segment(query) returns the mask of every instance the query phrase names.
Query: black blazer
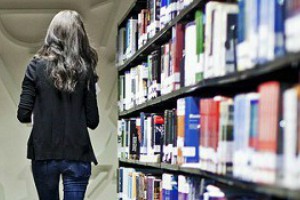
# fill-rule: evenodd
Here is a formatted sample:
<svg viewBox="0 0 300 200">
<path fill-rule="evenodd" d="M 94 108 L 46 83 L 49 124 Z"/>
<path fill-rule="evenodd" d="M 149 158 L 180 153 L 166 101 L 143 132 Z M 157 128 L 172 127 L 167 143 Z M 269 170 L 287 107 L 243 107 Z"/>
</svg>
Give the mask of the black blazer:
<svg viewBox="0 0 300 200">
<path fill-rule="evenodd" d="M 20 96 L 20 100 L 17 117 L 20 122 L 25 123 L 31 122 L 31 116 L 33 112 L 33 128 L 27 144 L 28 145 L 27 158 L 34 160 L 60 159 L 84 161 L 91 161 L 97 164 L 96 158 L 94 154 L 87 127 L 94 129 L 98 126 L 99 120 L 95 83 L 96 81 L 94 77 L 87 88 L 87 80 L 80 80 L 77 85 L 73 93 L 62 92 L 56 89 L 46 73 L 47 60 L 34 58 L 28 65 L 22 85 L 22 92 Z"/>
</svg>

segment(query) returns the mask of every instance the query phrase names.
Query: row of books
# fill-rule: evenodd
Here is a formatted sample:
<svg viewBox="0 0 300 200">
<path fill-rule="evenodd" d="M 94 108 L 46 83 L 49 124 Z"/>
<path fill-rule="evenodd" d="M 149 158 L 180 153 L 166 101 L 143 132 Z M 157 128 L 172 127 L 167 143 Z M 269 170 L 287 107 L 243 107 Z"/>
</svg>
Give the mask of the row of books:
<svg viewBox="0 0 300 200">
<path fill-rule="evenodd" d="M 193 85 L 205 79 L 222 76 L 239 70 L 243 70 L 251 68 L 258 64 L 273 60 L 277 57 L 282 56 L 287 50 L 293 52 L 300 50 L 300 45 L 296 49 L 297 43 L 295 33 L 292 34 L 290 28 L 286 28 L 286 33 L 282 27 L 291 26 L 287 24 L 299 22 L 297 17 L 291 16 L 290 14 L 284 14 L 284 10 L 289 13 L 297 6 L 296 1 L 288 1 L 269 0 L 265 1 L 253 0 L 240 0 L 239 5 L 212 1 L 207 3 L 205 9 L 205 14 L 200 9 L 195 12 L 194 20 L 186 25 L 179 23 L 172 28 L 172 36 L 171 40 L 152 52 L 148 57 L 147 61 L 124 72 L 119 78 L 119 107 L 120 111 L 128 110 L 134 107 L 158 96 L 167 94 L 177 90 L 182 87 Z M 285 41 L 292 44 L 292 48 L 285 46 Z M 269 12 L 274 14 L 266 14 L 270 17 L 259 18 Z M 256 29 L 252 24 L 256 24 Z M 293 28 L 293 32 L 297 29 Z"/>
<path fill-rule="evenodd" d="M 275 81 L 271 81 L 259 85 L 257 92 L 236 95 L 234 98 L 218 96 L 211 98 L 185 97 L 177 100 L 177 108 L 159 113 L 141 113 L 139 117 L 119 120 L 118 128 L 119 144 L 119 157 L 129 159 L 138 159 L 145 162 L 164 162 L 198 168 L 220 174 L 231 174 L 244 180 L 267 183 L 282 183 L 289 187 L 300 187 L 300 173 L 298 152 L 300 152 L 300 133 L 299 129 L 300 119 L 300 85 L 293 86 Z"/>
<path fill-rule="evenodd" d="M 147 0 L 147 7 L 142 9 L 138 15 L 130 18 L 126 23 L 126 27 L 122 27 L 118 30 L 117 41 L 117 49 L 116 62 L 118 66 L 121 65 L 128 59 L 140 48 L 150 39 L 158 32 L 162 29 L 173 19 L 186 7 L 194 1 L 192 0 Z"/>
<path fill-rule="evenodd" d="M 195 20 L 187 24 L 179 31 L 176 27 L 178 35 L 173 33 L 172 40 L 173 44 L 177 42 L 186 43 L 179 49 L 184 55 L 175 54 L 174 61 L 177 60 L 184 63 L 186 76 L 184 76 L 186 81 L 185 85 L 193 84 L 198 79 L 220 76 L 239 70 L 239 71 L 251 68 L 259 64 L 271 61 L 278 57 L 282 56 L 287 52 L 298 52 L 300 49 L 300 41 L 297 36 L 300 31 L 296 28 L 300 20 L 299 4 L 299 0 L 291 0 L 287 1 L 271 0 L 264 1 L 256 0 L 241 0 L 236 4 L 232 4 L 212 1 L 207 3 L 205 7 L 205 12 L 198 10 L 195 14 Z M 137 47 L 136 42 L 137 20 L 130 19 L 127 27 L 128 31 L 121 29 L 122 35 L 126 42 L 119 41 L 118 44 L 122 44 L 128 53 L 129 57 L 135 53 Z M 178 67 L 170 71 L 173 73 L 180 72 Z M 198 78 L 195 78 L 196 74 Z"/>
<path fill-rule="evenodd" d="M 300 29 L 296 28 L 300 18 L 300 11 L 299 13 L 300 4 L 300 0 L 289 0 L 285 1 L 271 0 L 264 1 L 256 0 L 239 0 L 238 35 L 237 55 L 239 71 L 240 70 L 251 68 L 257 64 L 265 63 L 283 55 L 287 52 L 296 52 L 300 51 L 300 41 L 297 36 L 300 32 Z"/>
<path fill-rule="evenodd" d="M 224 186 L 222 187 L 215 185 L 214 182 L 203 178 L 198 178 L 181 175 L 177 175 L 166 173 L 161 174 L 158 176 L 148 172 L 144 172 L 138 171 L 132 168 L 119 167 L 118 172 L 118 187 L 117 191 L 119 200 L 191 200 L 238 200 L 244 200 L 267 199 L 261 196 L 252 195 L 248 193 L 235 190 L 229 188 Z"/>
</svg>

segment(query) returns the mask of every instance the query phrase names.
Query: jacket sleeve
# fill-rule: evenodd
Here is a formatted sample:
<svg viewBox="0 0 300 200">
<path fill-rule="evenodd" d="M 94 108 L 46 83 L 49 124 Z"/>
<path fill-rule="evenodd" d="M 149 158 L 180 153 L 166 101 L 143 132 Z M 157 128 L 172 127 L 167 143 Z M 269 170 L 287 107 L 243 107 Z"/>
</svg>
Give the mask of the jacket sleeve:
<svg viewBox="0 0 300 200">
<path fill-rule="evenodd" d="M 85 96 L 85 107 L 87 123 L 88 128 L 93 129 L 97 128 L 97 127 L 99 123 L 99 117 L 97 101 L 96 88 L 96 81 L 95 79 L 91 79 L 90 81 L 89 88 L 86 93 Z"/>
<path fill-rule="evenodd" d="M 30 123 L 31 121 L 31 117 L 33 110 L 35 100 L 36 92 L 35 87 L 35 83 L 36 75 L 35 77 L 36 61 L 32 60 L 27 67 L 26 71 L 25 76 L 22 83 L 22 91 L 20 97 L 20 101 L 18 107 L 17 117 L 20 122 L 23 123 Z"/>
</svg>

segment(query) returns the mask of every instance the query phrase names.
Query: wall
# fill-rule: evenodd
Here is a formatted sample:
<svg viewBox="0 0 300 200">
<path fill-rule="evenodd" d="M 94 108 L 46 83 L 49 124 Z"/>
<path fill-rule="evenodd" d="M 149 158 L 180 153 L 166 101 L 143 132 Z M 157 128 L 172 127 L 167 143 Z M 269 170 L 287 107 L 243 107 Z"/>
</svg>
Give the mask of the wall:
<svg viewBox="0 0 300 200">
<path fill-rule="evenodd" d="M 22 0 L 0 0 L 0 200 L 33 200 L 38 199 L 36 193 L 30 168 L 30 160 L 26 160 L 26 143 L 31 130 L 31 126 L 20 124 L 16 118 L 17 106 L 21 89 L 21 84 L 27 64 L 40 45 L 47 26 L 52 17 L 61 7 L 65 8 L 78 10 L 82 13 L 86 23 L 87 30 L 90 36 L 92 44 L 97 50 L 99 54 L 99 63 L 98 67 L 100 92 L 98 95 L 98 101 L 100 112 L 100 126 L 94 131 L 90 131 L 91 140 L 97 157 L 99 162 L 99 166 L 93 166 L 93 171 L 90 183 L 87 192 L 86 199 L 92 200 L 107 199 L 112 200 L 117 199 L 116 192 L 116 178 L 117 156 L 116 148 L 117 140 L 116 133 L 117 111 L 117 71 L 114 65 L 114 53 L 117 23 L 129 7 L 131 0 L 110 0 L 106 1 L 100 0 L 98 4 L 96 0 L 66 0 L 74 4 L 67 4 L 66 1 L 55 0 L 43 1 L 45 5 L 39 4 L 40 1 L 26 4 L 33 7 L 24 10 L 25 3 L 21 4 Z M 4 6 L 14 6 L 20 6 L 21 9 L 4 8 Z M 91 7 L 88 11 L 86 2 L 91 3 Z M 53 1 L 57 3 L 57 6 L 52 5 Z M 25 21 L 31 22 L 27 26 Z"/>
</svg>

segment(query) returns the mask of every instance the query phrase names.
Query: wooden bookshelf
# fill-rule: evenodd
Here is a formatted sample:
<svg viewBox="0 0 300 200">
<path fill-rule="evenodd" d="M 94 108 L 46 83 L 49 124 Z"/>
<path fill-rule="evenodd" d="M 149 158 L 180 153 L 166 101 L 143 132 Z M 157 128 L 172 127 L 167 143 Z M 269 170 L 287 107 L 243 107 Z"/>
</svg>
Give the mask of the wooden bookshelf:
<svg viewBox="0 0 300 200">
<path fill-rule="evenodd" d="M 250 182 L 241 180 L 234 177 L 230 175 L 220 175 L 209 172 L 194 168 L 190 168 L 182 167 L 177 165 L 173 165 L 165 163 L 152 163 L 142 162 L 135 160 L 119 159 L 119 163 L 123 166 L 143 169 L 144 168 L 154 168 L 160 170 L 164 172 L 169 172 L 178 174 L 195 175 L 205 178 L 211 179 L 216 181 L 216 182 L 230 186 L 236 187 L 241 189 L 255 192 L 261 194 L 268 195 L 274 197 L 288 199 L 300 199 L 300 190 L 293 190 L 274 185 L 268 185 Z"/>
<path fill-rule="evenodd" d="M 242 93 L 244 89 L 245 90 L 255 90 L 258 84 L 273 79 L 287 81 L 285 82 L 294 81 L 298 78 L 298 72 L 300 60 L 300 53 L 296 53 L 294 54 L 290 54 L 263 65 L 259 65 L 254 68 L 247 70 L 226 75 L 227 76 L 213 78 L 211 79 L 206 79 L 192 86 L 184 87 L 178 90 L 166 95 L 160 96 L 156 98 L 134 107 L 129 110 L 118 113 L 120 117 L 129 117 L 135 115 L 140 112 L 144 111 L 149 108 L 154 109 L 162 104 L 168 104 L 173 101 L 177 100 L 178 98 L 187 96 L 191 95 L 212 96 L 216 93 L 220 95 L 224 95 L 229 94 L 231 90 L 235 89 L 234 93 L 238 93 L 240 88 Z M 214 92 L 210 91 L 214 88 Z"/>
</svg>

